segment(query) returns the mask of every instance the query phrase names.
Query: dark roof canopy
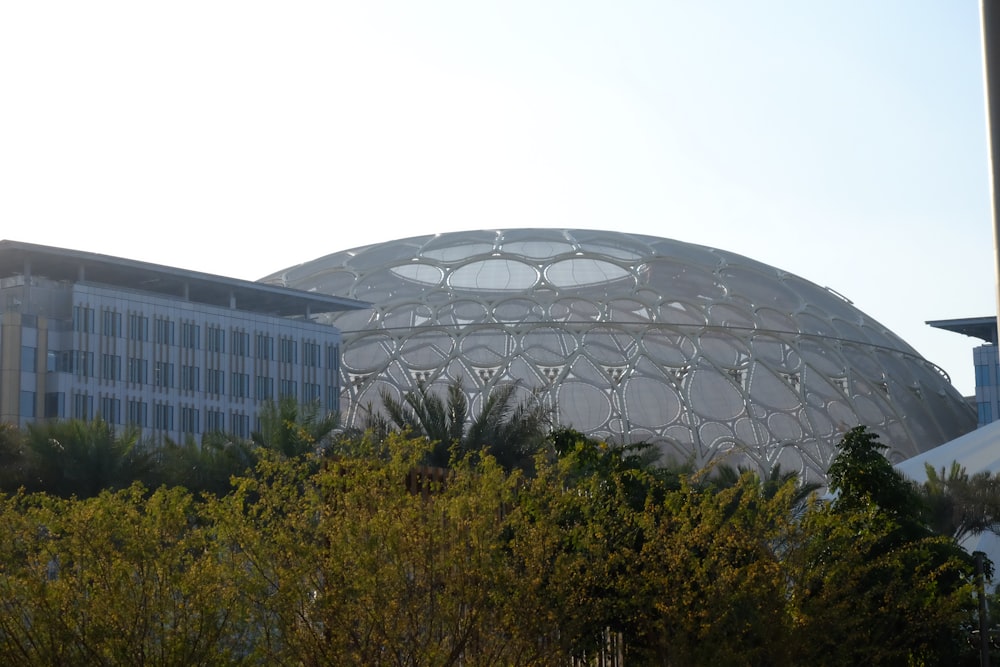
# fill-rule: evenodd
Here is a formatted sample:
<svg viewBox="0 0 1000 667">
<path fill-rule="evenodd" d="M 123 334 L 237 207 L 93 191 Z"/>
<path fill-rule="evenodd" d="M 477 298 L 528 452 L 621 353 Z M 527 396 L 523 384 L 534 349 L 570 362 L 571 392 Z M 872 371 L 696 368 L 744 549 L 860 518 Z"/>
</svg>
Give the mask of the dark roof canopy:
<svg viewBox="0 0 1000 667">
<path fill-rule="evenodd" d="M 136 290 L 183 299 L 191 302 L 277 316 L 306 316 L 319 313 L 368 308 L 371 304 L 361 301 L 165 266 L 99 254 L 6 240 L 0 242 L 0 278 L 18 275 L 36 275 L 59 281 L 83 282 Z"/>
<path fill-rule="evenodd" d="M 936 328 L 950 331 L 981 339 L 988 343 L 997 344 L 998 332 L 997 318 L 993 316 L 986 317 L 980 317 L 927 321 L 926 324 Z"/>
</svg>

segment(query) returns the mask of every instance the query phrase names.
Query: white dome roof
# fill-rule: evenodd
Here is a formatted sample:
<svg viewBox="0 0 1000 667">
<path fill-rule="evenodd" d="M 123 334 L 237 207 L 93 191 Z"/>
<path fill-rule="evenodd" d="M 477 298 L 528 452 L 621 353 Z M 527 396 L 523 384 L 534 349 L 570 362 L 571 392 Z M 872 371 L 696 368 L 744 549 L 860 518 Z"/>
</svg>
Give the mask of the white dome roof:
<svg viewBox="0 0 1000 667">
<path fill-rule="evenodd" d="M 435 385 L 461 376 L 473 403 L 498 382 L 517 380 L 525 391 L 539 390 L 554 409 L 556 422 L 611 441 L 656 441 L 670 454 L 704 463 L 726 453 L 747 457 L 765 469 L 777 462 L 812 476 L 824 475 L 842 431 L 862 423 L 880 435 L 894 461 L 904 459 L 972 430 L 976 417 L 939 368 L 924 359 L 896 335 L 828 289 L 737 254 L 661 238 L 604 231 L 519 229 L 462 232 L 416 237 L 337 252 L 264 278 L 265 282 L 372 302 L 374 309 L 329 315 L 344 334 L 342 369 L 347 423 L 358 422 L 365 404 L 378 406 L 380 388 L 402 393 L 422 382 Z"/>
</svg>

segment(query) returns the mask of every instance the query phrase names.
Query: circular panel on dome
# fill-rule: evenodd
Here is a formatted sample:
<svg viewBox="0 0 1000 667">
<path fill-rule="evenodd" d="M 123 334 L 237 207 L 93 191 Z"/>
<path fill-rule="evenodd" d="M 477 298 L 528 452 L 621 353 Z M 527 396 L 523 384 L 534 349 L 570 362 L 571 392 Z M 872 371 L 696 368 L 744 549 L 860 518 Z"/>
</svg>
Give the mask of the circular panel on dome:
<svg viewBox="0 0 1000 667">
<path fill-rule="evenodd" d="M 542 320 L 544 317 L 544 310 L 538 303 L 533 300 L 525 298 L 516 298 L 514 299 L 507 299 L 500 301 L 493 306 L 493 316 L 497 321 L 514 323 L 526 321 L 535 322 Z"/>
<path fill-rule="evenodd" d="M 618 299 L 608 304 L 607 309 L 607 317 L 608 321 L 617 323 L 650 322 L 653 317 L 651 310 L 646 304 L 632 299 Z"/>
<path fill-rule="evenodd" d="M 312 291 L 324 294 L 349 294 L 357 280 L 357 275 L 350 271 L 344 270 L 333 270 L 307 277 L 304 281 L 296 282 L 297 288 L 306 291 Z M 280 284 L 285 285 L 284 279 Z"/>
<path fill-rule="evenodd" d="M 777 410 L 793 410 L 800 404 L 800 399 L 797 393 L 789 383 L 796 381 L 792 379 L 784 380 L 778 377 L 759 364 L 754 364 L 750 376 L 749 386 L 750 402 L 754 404 Z"/>
<path fill-rule="evenodd" d="M 488 318 L 488 308 L 483 304 L 474 300 L 458 299 L 439 307 L 437 318 L 439 324 L 450 324 L 465 325 L 485 322 Z"/>
<path fill-rule="evenodd" d="M 639 270 L 640 282 L 654 288 L 665 297 L 698 299 L 704 301 L 718 299 L 724 297 L 724 290 L 717 277 L 712 273 L 701 268 L 666 258 L 659 258 L 646 262 Z"/>
<path fill-rule="evenodd" d="M 608 283 L 628 277 L 629 273 L 626 269 L 606 261 L 583 257 L 575 258 L 559 261 L 549 265 L 545 272 L 546 280 L 557 288 L 566 288 L 583 287 Z"/>
<path fill-rule="evenodd" d="M 592 385 L 582 382 L 568 381 L 560 384 L 556 389 L 558 398 L 558 417 L 560 422 L 577 430 L 585 432 L 603 427 L 610 417 L 611 413 L 611 406 L 608 396 Z"/>
<path fill-rule="evenodd" d="M 785 413 L 777 412 L 769 415 L 767 419 L 767 427 L 776 440 L 785 442 L 792 441 L 798 441 L 804 436 L 804 432 L 799 421 L 790 415 Z"/>
<path fill-rule="evenodd" d="M 745 341 L 732 334 L 718 330 L 714 330 L 705 333 L 700 336 L 698 343 L 705 357 L 710 360 L 713 364 L 727 368 L 742 366 L 750 359 L 750 354 Z"/>
<path fill-rule="evenodd" d="M 596 362 L 602 364 L 622 365 L 627 363 L 631 351 L 635 346 L 635 341 L 633 337 L 618 330 L 602 327 L 590 330 L 584 335 L 582 347 L 584 353 Z"/>
<path fill-rule="evenodd" d="M 744 297 L 755 307 L 770 307 L 782 312 L 792 312 L 800 307 L 803 302 L 801 297 L 794 291 L 785 287 L 772 270 L 767 274 L 741 267 L 729 267 L 720 272 L 730 294 Z"/>
<path fill-rule="evenodd" d="M 398 352 L 400 359 L 412 368 L 419 369 L 432 369 L 440 366 L 450 357 L 455 342 L 447 335 L 443 335 L 439 332 L 418 332 L 403 339 L 399 344 Z"/>
<path fill-rule="evenodd" d="M 689 407 L 702 417 L 718 420 L 732 420 L 744 412 L 745 407 L 744 396 L 728 378 L 717 371 L 700 368 L 692 371 L 689 389 Z"/>
<path fill-rule="evenodd" d="M 753 329 L 756 325 L 752 316 L 749 310 L 730 303 L 719 303 L 713 305 L 708 308 L 708 312 L 709 324 L 727 328 L 738 329 Z"/>
<path fill-rule="evenodd" d="M 647 355 L 655 362 L 673 368 L 680 368 L 691 362 L 697 354 L 697 349 L 693 341 L 688 337 L 679 333 L 670 332 L 665 329 L 646 330 L 642 335 L 641 344 Z"/>
<path fill-rule="evenodd" d="M 563 330 L 555 327 L 536 327 L 521 335 L 521 347 L 523 355 L 532 361 L 545 366 L 565 365 L 570 357 L 574 354 L 579 346 L 578 342 L 574 337 Z"/>
<path fill-rule="evenodd" d="M 579 297 L 559 299 L 549 306 L 549 319 L 556 321 L 579 322 L 586 322 L 597 321 L 601 319 L 601 309 L 597 304 L 581 296 Z"/>
<path fill-rule="evenodd" d="M 398 263 L 402 260 L 409 260 L 417 256 L 419 243 L 399 242 L 400 243 L 382 244 L 374 245 L 359 249 L 353 252 L 347 261 L 347 265 L 353 269 L 359 271 L 378 269 L 388 265 Z M 418 238 L 413 240 L 419 242 Z"/>
<path fill-rule="evenodd" d="M 416 262 L 413 262 L 389 268 L 392 273 L 406 280 L 425 285 L 437 285 L 443 280 L 444 272 L 438 267 L 423 263 Z"/>
<path fill-rule="evenodd" d="M 634 428 L 639 426 L 660 429 L 678 420 L 681 414 L 682 407 L 679 396 L 661 383 L 648 378 L 639 377 L 627 379 L 624 388 L 624 401 L 629 421 Z"/>
<path fill-rule="evenodd" d="M 473 262 L 458 268 L 448 276 L 447 282 L 450 287 L 457 289 L 469 289 L 495 291 L 504 291 L 527 290 L 538 282 L 538 273 L 536 269 L 524 263 L 507 259 L 498 258 Z"/>
<path fill-rule="evenodd" d="M 501 328 L 482 327 L 477 329 L 474 333 L 463 336 L 459 340 L 459 351 L 463 359 L 476 366 L 498 366 L 505 362 L 508 350 L 512 347 L 511 336 Z"/>
</svg>

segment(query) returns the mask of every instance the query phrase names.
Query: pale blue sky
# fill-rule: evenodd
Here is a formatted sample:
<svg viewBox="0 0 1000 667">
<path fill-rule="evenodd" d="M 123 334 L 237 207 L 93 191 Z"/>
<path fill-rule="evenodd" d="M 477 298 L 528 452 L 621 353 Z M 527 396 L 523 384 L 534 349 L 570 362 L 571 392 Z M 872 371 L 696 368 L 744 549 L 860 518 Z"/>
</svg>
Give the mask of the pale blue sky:
<svg viewBox="0 0 1000 667">
<path fill-rule="evenodd" d="M 928 328 L 924 320 L 993 314 L 995 299 L 978 1 L 850 0 L 839 2 L 436 2 L 143 2 L 0 2 L 0 237 L 95 251 L 249 279 L 338 250 L 410 235 L 466 229 L 540 226 L 608 229 L 663 236 L 739 252 L 838 290 L 946 370 L 964 394 L 972 391 L 971 339 Z"/>
</svg>

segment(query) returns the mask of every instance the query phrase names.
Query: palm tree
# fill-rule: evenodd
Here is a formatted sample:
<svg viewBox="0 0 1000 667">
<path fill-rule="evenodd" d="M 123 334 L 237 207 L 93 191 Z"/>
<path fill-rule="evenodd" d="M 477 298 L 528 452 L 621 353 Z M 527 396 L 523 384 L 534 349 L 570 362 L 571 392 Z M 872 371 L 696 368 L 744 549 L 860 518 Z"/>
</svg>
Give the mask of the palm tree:
<svg viewBox="0 0 1000 667">
<path fill-rule="evenodd" d="M 380 395 L 387 417 L 369 410 L 365 428 L 382 438 L 391 430 L 407 430 L 416 437 L 424 437 L 433 444 L 427 460 L 428 465 L 447 466 L 453 454 L 464 454 L 484 450 L 507 469 L 529 467 L 533 455 L 542 445 L 550 424 L 548 411 L 534 396 L 525 401 L 514 404 L 517 383 L 504 383 L 493 388 L 486 397 L 480 412 L 470 418 L 467 399 L 459 377 L 448 385 L 445 399 L 434 393 L 422 383 L 398 400 L 385 389 Z"/>
<path fill-rule="evenodd" d="M 26 443 L 28 462 L 26 486 L 31 490 L 37 490 L 63 496 L 93 497 L 106 489 L 123 488 L 147 475 L 152 461 L 150 450 L 140 442 L 138 430 L 130 427 L 120 432 L 101 418 L 92 421 L 74 420 L 31 423 L 27 427 Z"/>
<path fill-rule="evenodd" d="M 328 445 L 331 433 L 338 427 L 340 420 L 338 412 L 322 412 L 317 402 L 301 404 L 292 396 L 284 396 L 277 402 L 269 401 L 264 404 L 259 412 L 260 430 L 251 434 L 251 440 L 255 446 L 275 451 L 290 458 L 322 449 Z"/>
<path fill-rule="evenodd" d="M 940 534 L 950 535 L 959 541 L 970 535 L 977 535 L 988 531 L 1000 535 L 1000 474 L 995 475 L 987 471 L 969 475 L 964 467 L 954 460 L 949 469 L 935 470 L 930 464 L 926 466 L 927 480 L 917 488 L 926 513 L 925 519 L 931 529 Z"/>
</svg>

